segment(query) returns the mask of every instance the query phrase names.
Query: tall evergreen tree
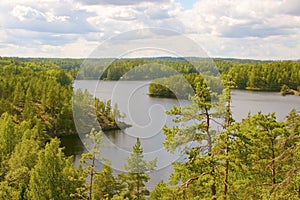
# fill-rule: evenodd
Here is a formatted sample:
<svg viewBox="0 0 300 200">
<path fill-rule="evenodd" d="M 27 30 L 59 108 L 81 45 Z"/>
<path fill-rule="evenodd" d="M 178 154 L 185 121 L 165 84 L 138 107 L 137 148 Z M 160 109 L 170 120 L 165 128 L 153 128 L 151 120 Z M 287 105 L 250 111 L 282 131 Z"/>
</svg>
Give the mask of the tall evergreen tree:
<svg viewBox="0 0 300 200">
<path fill-rule="evenodd" d="M 176 107 L 166 113 L 175 116 L 174 122 L 178 125 L 170 128 L 166 126 L 164 128 L 164 132 L 166 136 L 165 146 L 169 151 L 173 151 L 182 144 L 192 143 L 196 144 L 191 149 L 187 149 L 186 151 L 189 157 L 188 161 L 183 163 L 181 162 L 174 162 L 174 168 L 175 172 L 170 179 L 172 183 L 176 184 L 180 181 L 184 182 L 185 187 L 190 191 L 188 196 L 184 196 L 181 198 L 191 198 L 195 196 L 198 196 L 202 198 L 211 197 L 212 199 L 216 199 L 217 193 L 217 159 L 212 151 L 215 138 L 215 131 L 211 129 L 213 111 L 210 109 L 214 106 L 213 102 L 213 98 L 217 98 L 215 94 L 211 92 L 209 88 L 204 84 L 197 83 L 195 95 L 191 98 L 192 104 L 182 108 Z M 193 186 L 194 181 L 195 183 L 198 186 Z"/>
<path fill-rule="evenodd" d="M 89 152 L 85 153 L 83 153 L 80 161 L 83 165 L 83 177 L 87 178 L 87 181 L 84 187 L 77 188 L 75 195 L 76 196 L 82 199 L 87 199 L 92 200 L 93 198 L 94 188 L 95 176 L 98 172 L 98 170 L 99 166 L 97 166 L 98 162 L 98 159 L 100 159 L 101 146 L 102 138 L 102 133 L 101 131 L 97 132 L 93 128 L 90 133 L 85 136 L 89 139 L 88 140 L 89 143 L 84 144 L 88 146 Z"/>
<path fill-rule="evenodd" d="M 143 155 L 143 149 L 140 142 L 139 138 L 137 138 L 136 143 L 133 147 L 133 151 L 131 155 L 127 160 L 127 164 L 125 165 L 125 169 L 129 172 L 126 174 L 122 174 L 121 176 L 125 181 L 127 190 L 123 197 L 125 198 L 132 199 L 136 199 L 138 200 L 145 199 L 145 196 L 149 195 L 149 191 L 145 188 L 145 183 L 149 181 L 150 179 L 149 175 L 147 173 L 154 169 L 156 166 L 157 159 L 151 160 L 153 161 L 148 161 L 144 160 Z"/>
</svg>

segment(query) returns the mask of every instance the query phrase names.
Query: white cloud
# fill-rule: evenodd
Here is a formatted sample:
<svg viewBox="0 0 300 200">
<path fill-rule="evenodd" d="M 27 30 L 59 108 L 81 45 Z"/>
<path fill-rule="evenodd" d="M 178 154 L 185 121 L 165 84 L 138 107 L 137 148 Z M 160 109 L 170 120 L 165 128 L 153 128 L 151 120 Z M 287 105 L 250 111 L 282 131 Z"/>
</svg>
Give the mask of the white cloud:
<svg viewBox="0 0 300 200">
<path fill-rule="evenodd" d="M 145 2 L 149 2 L 149 0 L 116 0 L 76 0 L 76 2 L 78 2 L 84 5 L 116 5 L 120 6 L 127 5 L 136 5 Z M 169 2 L 169 0 L 152 0 L 151 2 L 158 4 L 160 3 Z"/>
<path fill-rule="evenodd" d="M 98 1 L 92 0 L 45 0 L 41 1 L 27 0 L 13 0 L 11 1 L 1 1 L 0 6 L 0 55 L 8 54 L 22 56 L 33 56 L 40 55 L 49 56 L 84 57 L 88 55 L 88 48 L 93 48 L 108 38 L 123 32 L 148 27 L 160 27 L 175 30 L 190 36 L 207 50 L 211 56 L 279 59 L 286 58 L 299 58 L 300 19 L 300 0 L 245 0 L 241 1 L 235 0 L 214 0 L 200 0 L 194 3 L 192 8 L 185 10 L 183 6 L 175 0 L 152 1 L 148 0 L 137 1 L 133 0 L 119 0 L 115 1 L 103 0 Z"/>
<path fill-rule="evenodd" d="M 89 24 L 86 20 L 87 17 L 91 16 L 91 13 L 81 9 L 76 8 L 76 6 L 69 2 L 61 2 L 54 6 L 48 7 L 49 5 L 47 1 L 40 4 L 33 4 L 28 5 L 28 1 L 26 4 L 20 4 L 12 5 L 8 4 L 4 6 L 6 6 L 1 15 L 6 19 L 2 21 L 2 26 L 6 29 L 21 29 L 35 31 L 39 32 L 60 33 L 72 34 L 79 33 L 83 34 L 84 33 L 92 32 L 97 30 Z M 69 9 L 63 9 L 65 8 L 71 8 Z"/>
<path fill-rule="evenodd" d="M 26 19 L 26 18 L 33 19 L 40 19 L 44 17 L 42 13 L 30 7 L 18 5 L 12 10 L 11 14 L 19 20 L 22 21 Z"/>
<path fill-rule="evenodd" d="M 32 8 L 27 6 L 17 5 L 16 8 L 15 6 L 11 12 L 12 16 L 17 18 L 18 20 L 23 21 L 28 19 L 29 20 L 45 20 L 48 22 L 56 22 L 54 21 L 61 22 L 65 22 L 71 17 L 67 16 L 56 16 L 52 13 L 50 12 L 46 12 L 44 13 Z"/>
</svg>

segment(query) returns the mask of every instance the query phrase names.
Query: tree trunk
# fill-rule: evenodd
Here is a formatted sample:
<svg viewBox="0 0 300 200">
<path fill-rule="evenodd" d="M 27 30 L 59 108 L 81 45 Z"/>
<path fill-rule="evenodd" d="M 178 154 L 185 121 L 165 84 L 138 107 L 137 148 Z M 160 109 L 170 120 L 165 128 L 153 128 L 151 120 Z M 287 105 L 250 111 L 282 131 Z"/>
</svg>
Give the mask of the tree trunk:
<svg viewBox="0 0 300 200">
<path fill-rule="evenodd" d="M 93 186 L 93 177 L 94 173 L 95 159 L 95 152 L 93 155 L 90 174 L 90 179 L 89 194 L 89 199 L 92 200 Z"/>
<path fill-rule="evenodd" d="M 211 199 L 216 200 L 217 200 L 216 195 L 217 191 L 216 193 L 216 188 L 215 179 L 214 182 L 212 186 L 211 187 L 212 194 L 213 198 Z"/>
<path fill-rule="evenodd" d="M 226 99 L 226 103 L 227 103 L 226 107 L 225 126 L 224 128 L 226 132 L 225 144 L 226 142 L 225 151 L 226 160 L 225 163 L 225 169 L 224 186 L 224 200 L 227 200 L 228 196 L 228 185 L 229 167 L 229 157 L 228 159 L 229 153 L 229 135 L 230 133 L 228 129 L 231 124 L 232 120 L 231 107 L 231 94 L 230 85 L 225 86 L 227 87 L 225 91 Z"/>
<path fill-rule="evenodd" d="M 228 139 L 229 141 L 228 131 L 226 131 L 226 154 L 225 169 L 224 185 L 224 200 L 227 200 L 228 186 L 228 182 L 229 166 L 229 159 L 228 161 L 229 150 Z"/>
<path fill-rule="evenodd" d="M 205 129 L 207 136 L 208 154 L 211 155 L 212 147 L 212 139 L 209 131 L 210 123 L 209 109 L 206 105 L 205 107 L 205 111 L 206 123 L 206 131 Z"/>
<path fill-rule="evenodd" d="M 137 173 L 137 200 L 141 199 L 140 198 L 140 185 L 139 181 L 140 177 L 139 178 L 139 173 Z"/>
<path fill-rule="evenodd" d="M 274 144 L 274 140 L 276 139 L 272 140 L 271 144 L 272 146 L 272 160 L 271 165 L 272 181 L 272 190 L 274 190 L 274 189 L 276 185 L 276 174 L 275 161 L 275 157 Z M 276 199 L 276 191 L 273 191 L 273 195 L 273 199 Z"/>
<path fill-rule="evenodd" d="M 212 150 L 212 138 L 209 131 L 210 126 L 210 122 L 209 109 L 206 105 L 205 107 L 205 110 L 206 124 L 207 144 L 208 142 L 208 156 L 212 157 L 213 155 L 211 154 Z M 213 178 L 213 183 L 211 187 L 211 191 L 213 198 L 213 200 L 216 200 L 216 186 L 214 171 L 215 173 L 213 163 L 211 163 L 211 174 Z"/>
</svg>

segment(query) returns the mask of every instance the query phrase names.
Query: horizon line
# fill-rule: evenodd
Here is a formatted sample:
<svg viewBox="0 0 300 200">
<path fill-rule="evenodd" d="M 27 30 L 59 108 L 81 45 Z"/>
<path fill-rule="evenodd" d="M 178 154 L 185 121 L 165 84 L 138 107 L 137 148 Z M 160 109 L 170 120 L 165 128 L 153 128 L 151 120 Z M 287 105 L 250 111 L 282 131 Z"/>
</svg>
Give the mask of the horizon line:
<svg viewBox="0 0 300 200">
<path fill-rule="evenodd" d="M 187 56 L 178 57 L 172 56 L 155 56 L 149 57 L 151 56 L 139 57 L 130 57 L 120 58 L 110 57 L 96 58 L 76 57 L 41 57 L 21 56 L 1 56 L 0 54 L 0 59 L 6 58 L 11 59 L 72 59 L 77 60 L 84 59 L 112 59 L 116 60 L 129 59 L 145 59 L 164 58 L 169 58 L 178 59 L 191 58 L 210 59 L 222 59 L 227 60 L 225 59 L 236 60 L 242 60 L 261 61 L 300 61 L 300 58 L 292 59 L 264 59 L 252 58 L 248 58 L 228 57 L 207 57 Z"/>
</svg>

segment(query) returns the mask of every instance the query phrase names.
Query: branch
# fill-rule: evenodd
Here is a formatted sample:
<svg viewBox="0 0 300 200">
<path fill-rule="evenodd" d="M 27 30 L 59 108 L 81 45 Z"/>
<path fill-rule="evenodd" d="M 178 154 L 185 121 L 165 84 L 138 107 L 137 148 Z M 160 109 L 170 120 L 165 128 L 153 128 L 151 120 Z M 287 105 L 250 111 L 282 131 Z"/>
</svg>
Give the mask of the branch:
<svg viewBox="0 0 300 200">
<path fill-rule="evenodd" d="M 194 177 L 189 179 L 184 183 L 179 186 L 182 187 L 188 187 L 188 185 L 192 183 L 194 181 L 199 179 L 199 177 Z"/>
<path fill-rule="evenodd" d="M 89 200 L 86 198 L 82 195 L 78 193 L 75 193 L 74 195 L 84 200 Z"/>
<path fill-rule="evenodd" d="M 225 124 L 223 124 L 220 122 L 219 122 L 212 118 L 210 118 L 212 121 L 219 125 L 223 126 Z"/>
<path fill-rule="evenodd" d="M 198 178 L 205 175 L 206 174 L 208 173 L 203 173 L 198 177 L 194 177 L 189 179 L 178 187 L 189 187 L 187 186 L 196 180 L 200 179 Z"/>
</svg>

